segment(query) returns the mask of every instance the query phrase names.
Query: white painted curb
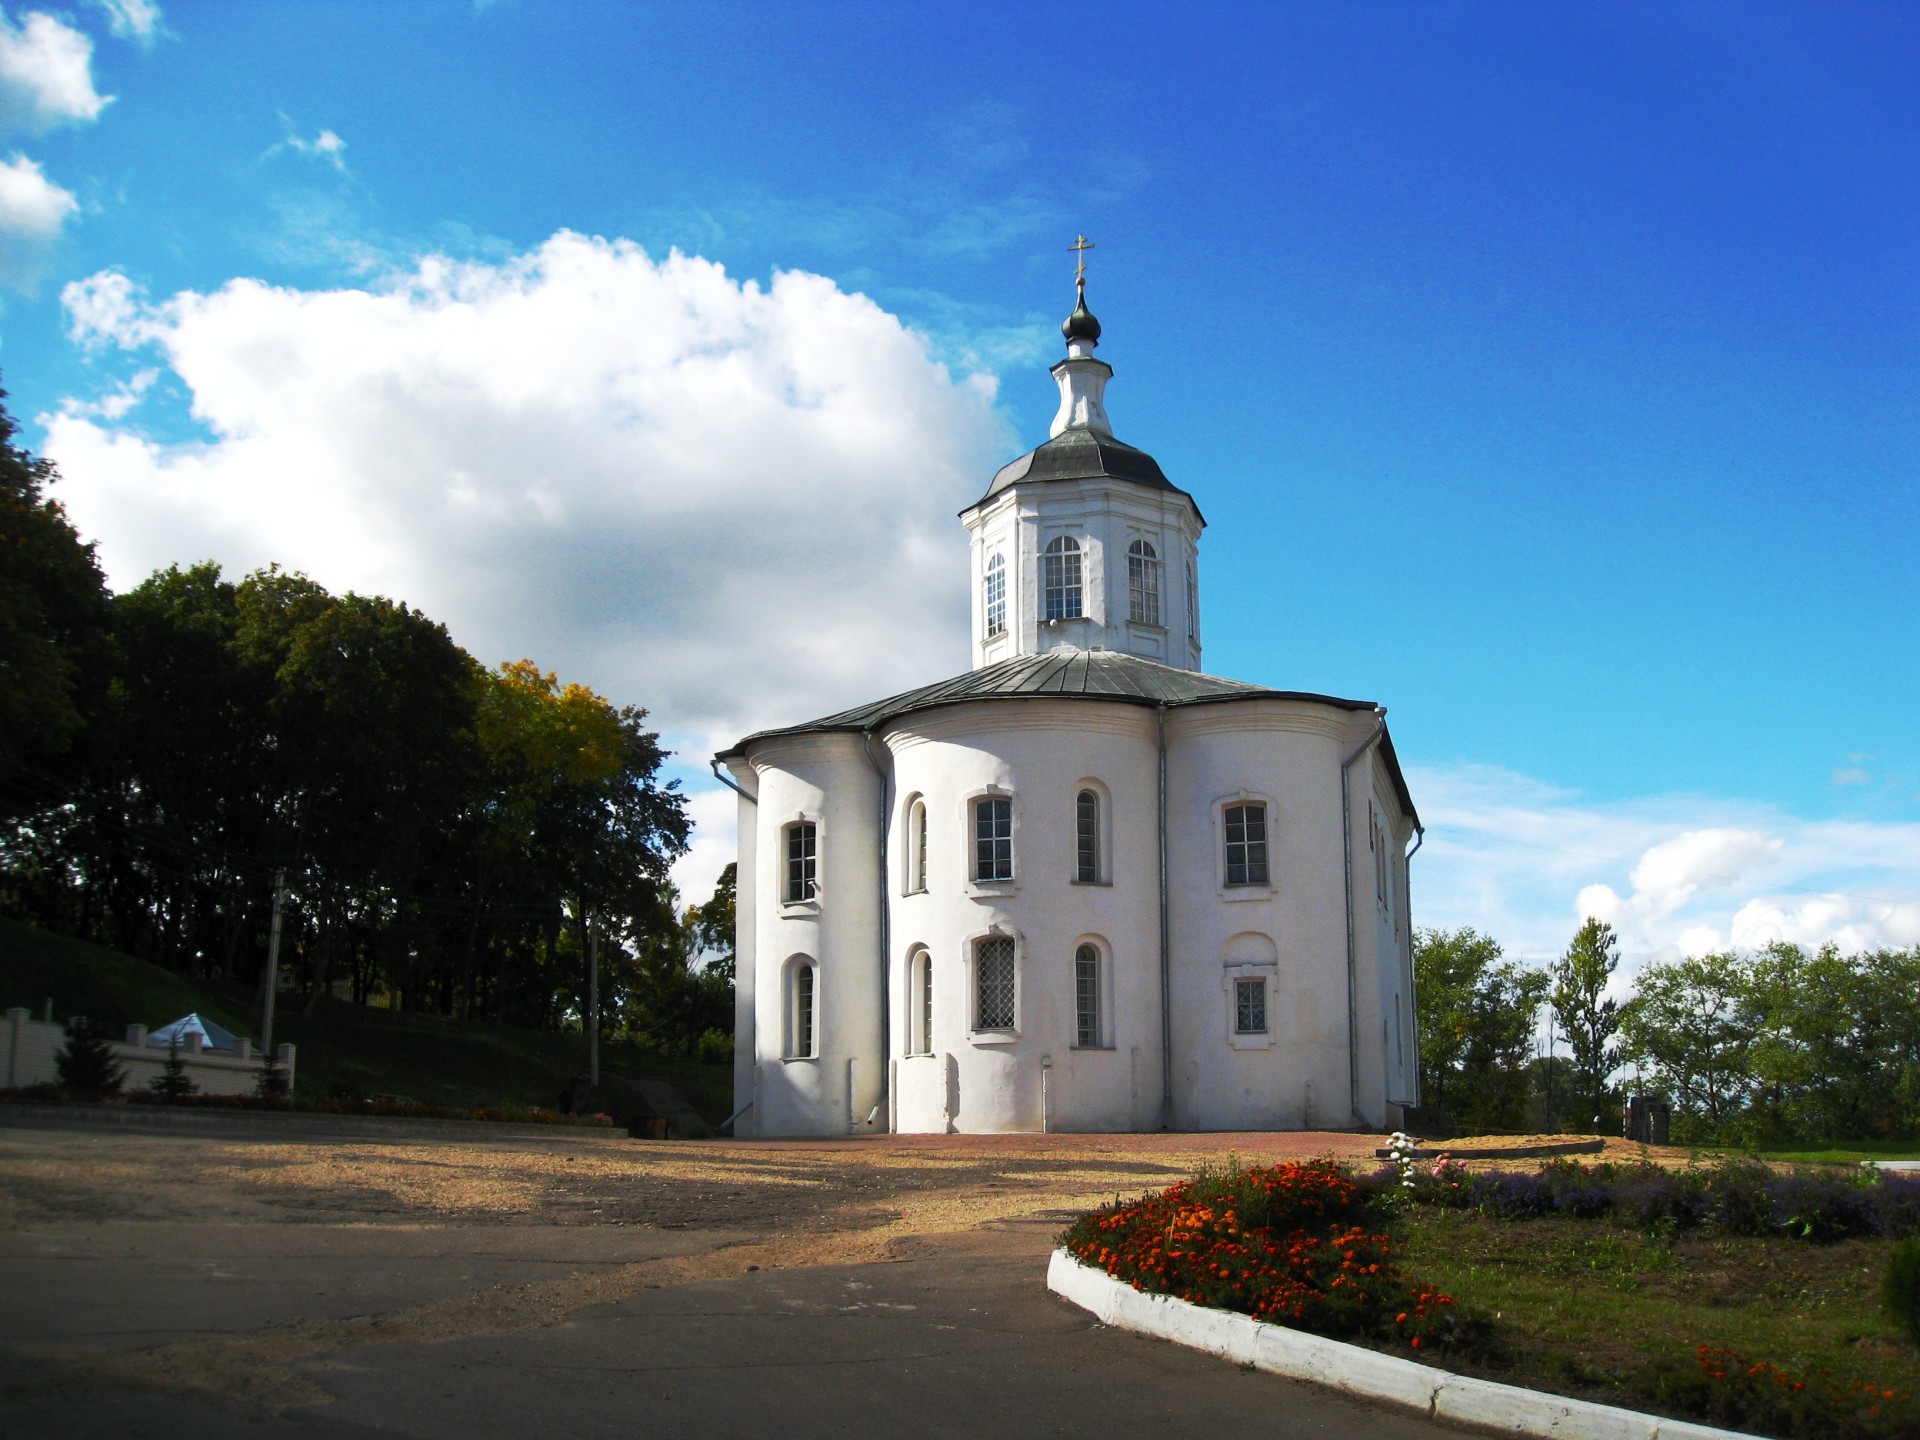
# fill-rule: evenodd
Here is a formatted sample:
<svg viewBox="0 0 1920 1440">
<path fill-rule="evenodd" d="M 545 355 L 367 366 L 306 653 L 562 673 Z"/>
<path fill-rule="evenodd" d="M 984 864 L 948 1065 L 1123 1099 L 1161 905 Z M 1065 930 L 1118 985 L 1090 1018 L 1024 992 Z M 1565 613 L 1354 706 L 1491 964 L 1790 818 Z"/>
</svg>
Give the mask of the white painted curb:
<svg viewBox="0 0 1920 1440">
<path fill-rule="evenodd" d="M 1050 1260 L 1047 1282 L 1052 1292 L 1087 1310 L 1107 1325 L 1165 1339 L 1270 1373 L 1319 1384 L 1353 1395 L 1420 1411 L 1430 1417 L 1511 1435 L 1566 1440 L 1757 1440 L 1745 1434 L 1458 1375 L 1361 1347 L 1162 1295 L 1145 1294 L 1057 1248 Z"/>
</svg>

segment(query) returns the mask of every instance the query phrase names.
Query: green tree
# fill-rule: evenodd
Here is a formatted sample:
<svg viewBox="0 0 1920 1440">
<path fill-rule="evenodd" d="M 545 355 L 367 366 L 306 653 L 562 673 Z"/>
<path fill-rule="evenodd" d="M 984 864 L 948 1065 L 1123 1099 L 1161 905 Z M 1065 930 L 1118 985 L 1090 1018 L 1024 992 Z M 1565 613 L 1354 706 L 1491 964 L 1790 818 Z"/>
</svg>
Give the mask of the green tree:
<svg viewBox="0 0 1920 1440">
<path fill-rule="evenodd" d="M 1730 951 L 1648 965 L 1637 977 L 1635 994 L 1620 1011 L 1621 1056 L 1651 1070 L 1653 1085 L 1664 1091 L 1675 1107 L 1675 1138 L 1710 1142 L 1735 1139 L 1746 1112 L 1752 1087 L 1752 1049 L 1757 1027 L 1751 963 Z"/>
<path fill-rule="evenodd" d="M 59 479 L 53 464 L 14 445 L 16 424 L 0 404 L 0 580 L 0 820 L 25 818 L 63 803 L 74 776 L 71 761 L 107 696 L 112 654 L 107 590 L 90 542 L 82 542 L 60 504 L 45 493 Z"/>
<path fill-rule="evenodd" d="M 84 1017 L 75 1017 L 67 1024 L 65 1046 L 55 1057 L 55 1067 L 62 1088 L 76 1095 L 95 1097 L 118 1093 L 125 1081 L 125 1074 L 105 1037 L 97 1033 Z"/>
<path fill-rule="evenodd" d="M 730 988 L 736 982 L 736 912 L 737 864 L 730 861 L 720 874 L 714 894 L 706 903 L 689 907 L 685 920 L 694 953 L 707 956 L 706 969 L 711 973 L 724 978 Z"/>
<path fill-rule="evenodd" d="M 1580 928 L 1566 952 L 1552 966 L 1549 1000 L 1554 1018 L 1569 1045 L 1576 1094 L 1592 1108 L 1586 1114 L 1597 1116 L 1603 1129 L 1616 1108 L 1609 1080 L 1620 1059 L 1615 1038 L 1621 1026 L 1618 1003 L 1604 993 L 1618 965 L 1617 940 L 1611 927 L 1590 917 Z"/>
<path fill-rule="evenodd" d="M 1498 941 L 1465 927 L 1456 931 L 1422 930 L 1415 935 L 1414 958 L 1424 1102 L 1447 1111 L 1461 1126 L 1473 1129 L 1510 1129 L 1524 1125 L 1536 1020 L 1549 983 L 1545 974 L 1503 959 Z"/>
</svg>

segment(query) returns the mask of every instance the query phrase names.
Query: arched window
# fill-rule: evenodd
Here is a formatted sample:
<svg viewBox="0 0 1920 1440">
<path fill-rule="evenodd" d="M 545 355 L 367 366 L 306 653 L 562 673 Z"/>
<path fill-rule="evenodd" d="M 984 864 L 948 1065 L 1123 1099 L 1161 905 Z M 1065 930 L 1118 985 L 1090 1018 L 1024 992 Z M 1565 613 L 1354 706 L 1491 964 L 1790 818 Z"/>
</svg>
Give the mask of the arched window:
<svg viewBox="0 0 1920 1440">
<path fill-rule="evenodd" d="M 1002 635 L 1007 630 L 1006 603 L 1006 570 L 1004 556 L 996 553 L 987 563 L 984 580 L 985 637 L 990 639 Z"/>
<path fill-rule="evenodd" d="M 1015 949 L 1013 939 L 1007 936 L 986 936 L 977 941 L 975 948 L 975 1030 L 980 1031 L 1012 1031 L 1015 1025 Z"/>
<path fill-rule="evenodd" d="M 817 1059 L 817 1034 L 816 1015 L 817 967 L 809 957 L 801 956 L 790 962 L 788 967 L 787 1002 L 786 1057 L 790 1059 Z"/>
<path fill-rule="evenodd" d="M 931 957 L 929 952 L 921 949 L 910 962 L 910 1018 L 909 1053 L 915 1055 L 931 1055 L 933 1051 L 933 1008 L 931 974 Z"/>
<path fill-rule="evenodd" d="M 1129 546 L 1128 557 L 1130 615 L 1132 622 L 1157 626 L 1161 624 L 1160 563 L 1153 545 L 1143 539 L 1137 539 Z"/>
<path fill-rule="evenodd" d="M 1081 618 L 1083 613 L 1081 548 L 1078 541 L 1070 536 L 1057 536 L 1048 543 L 1043 554 L 1044 617 L 1050 621 Z"/>
<path fill-rule="evenodd" d="M 915 798 L 909 807 L 907 829 L 907 864 L 906 893 L 924 892 L 927 888 L 927 856 L 926 852 L 928 831 L 927 808 L 923 798 Z"/>
<path fill-rule="evenodd" d="M 1102 1043 L 1100 1000 L 1101 980 L 1099 951 L 1092 944 L 1080 944 L 1075 953 L 1075 1046 L 1079 1048 L 1098 1048 Z"/>
<path fill-rule="evenodd" d="M 1077 883 L 1098 884 L 1101 877 L 1099 796 L 1091 790 L 1081 790 L 1076 797 L 1076 852 L 1075 879 Z"/>
</svg>

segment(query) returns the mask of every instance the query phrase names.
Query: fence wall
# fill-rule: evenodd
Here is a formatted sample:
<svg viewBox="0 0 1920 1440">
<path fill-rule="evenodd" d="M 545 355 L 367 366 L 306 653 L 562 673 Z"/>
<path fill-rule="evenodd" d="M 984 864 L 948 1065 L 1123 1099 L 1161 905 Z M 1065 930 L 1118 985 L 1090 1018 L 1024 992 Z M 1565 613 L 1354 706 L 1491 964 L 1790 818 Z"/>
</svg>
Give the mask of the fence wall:
<svg viewBox="0 0 1920 1440">
<path fill-rule="evenodd" d="M 0 1083 L 10 1088 L 57 1082 L 56 1056 L 65 1044 L 65 1026 L 46 1020 L 35 1020 L 26 1008 L 10 1008 L 0 1029 Z M 238 1052 L 203 1050 L 201 1036 L 189 1036 L 178 1052 L 186 1073 L 201 1093 L 216 1095 L 252 1095 L 267 1058 L 243 1038 Z M 129 1025 L 126 1042 L 110 1042 L 115 1058 L 126 1071 L 126 1090 L 145 1090 L 151 1080 L 162 1073 L 168 1060 L 168 1049 L 147 1044 L 147 1026 Z M 296 1046 L 283 1044 L 277 1047 L 278 1063 L 293 1084 Z"/>
</svg>

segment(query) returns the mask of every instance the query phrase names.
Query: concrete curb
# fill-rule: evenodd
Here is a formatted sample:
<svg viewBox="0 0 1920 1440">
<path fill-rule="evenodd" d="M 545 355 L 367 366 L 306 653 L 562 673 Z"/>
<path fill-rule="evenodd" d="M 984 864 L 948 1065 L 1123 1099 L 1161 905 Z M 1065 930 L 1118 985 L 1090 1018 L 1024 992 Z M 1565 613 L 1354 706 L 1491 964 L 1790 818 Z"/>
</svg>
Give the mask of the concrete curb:
<svg viewBox="0 0 1920 1440">
<path fill-rule="evenodd" d="M 1353 1395 L 1417 1411 L 1431 1418 L 1504 1434 L 1560 1440 L 1757 1440 L 1745 1434 L 1453 1374 L 1364 1348 L 1169 1297 L 1145 1294 L 1058 1249 L 1050 1257 L 1048 1289 L 1090 1312 L 1107 1325 L 1165 1339 L 1273 1374 L 1326 1386 Z"/>
<path fill-rule="evenodd" d="M 326 1138 L 403 1139 L 437 1138 L 485 1141 L 498 1139 L 625 1140 L 627 1132 L 617 1127 L 522 1124 L 467 1120 L 342 1115 L 338 1114 L 130 1106 L 0 1104 L 0 1127 L 134 1131 L 235 1136 L 263 1135 Z"/>
</svg>

